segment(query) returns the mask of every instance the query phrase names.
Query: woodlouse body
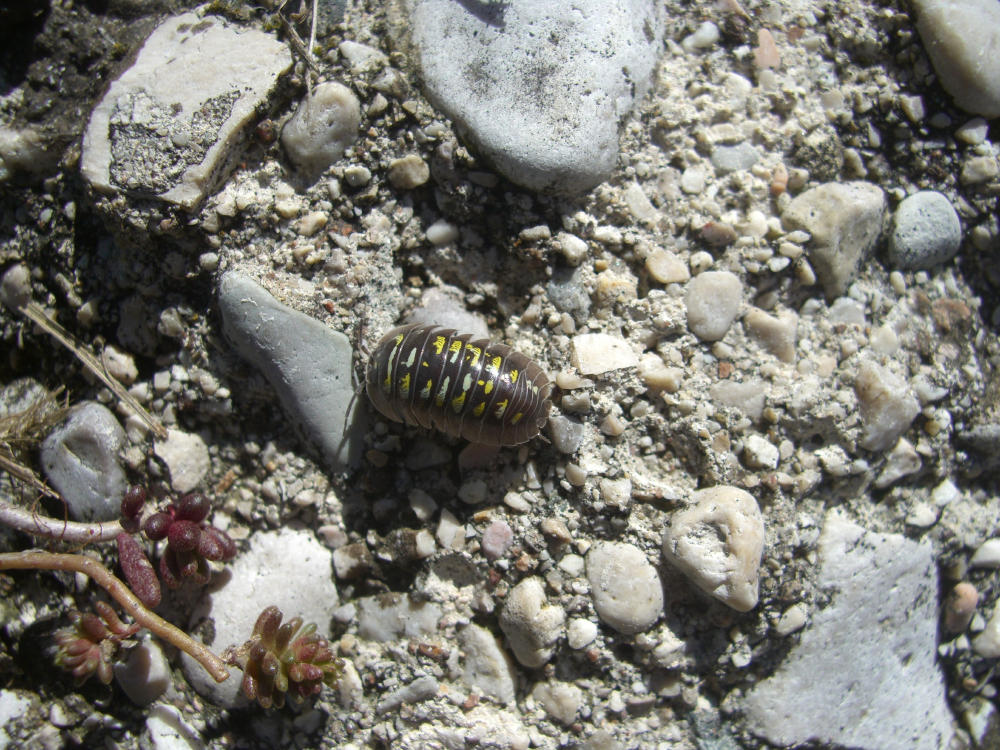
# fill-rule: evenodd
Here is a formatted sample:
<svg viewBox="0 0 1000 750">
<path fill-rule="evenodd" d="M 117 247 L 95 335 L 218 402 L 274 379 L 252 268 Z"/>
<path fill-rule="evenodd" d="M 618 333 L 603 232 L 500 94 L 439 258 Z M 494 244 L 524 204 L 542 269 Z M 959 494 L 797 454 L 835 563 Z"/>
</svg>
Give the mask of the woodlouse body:
<svg viewBox="0 0 1000 750">
<path fill-rule="evenodd" d="M 389 419 L 440 431 L 478 443 L 497 446 L 520 444 L 536 436 L 548 418 L 552 385 L 541 367 L 526 356 L 506 345 L 433 325 L 411 324 L 392 329 L 381 338 L 369 361 L 366 376 L 366 393 L 376 409 Z"/>
</svg>

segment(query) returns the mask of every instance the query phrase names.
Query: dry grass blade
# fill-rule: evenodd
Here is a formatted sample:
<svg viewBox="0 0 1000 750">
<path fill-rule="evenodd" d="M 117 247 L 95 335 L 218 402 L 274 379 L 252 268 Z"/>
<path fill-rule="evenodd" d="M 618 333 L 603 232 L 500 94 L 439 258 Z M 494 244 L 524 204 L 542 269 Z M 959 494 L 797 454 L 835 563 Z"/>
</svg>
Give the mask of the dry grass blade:
<svg viewBox="0 0 1000 750">
<path fill-rule="evenodd" d="M 143 406 L 116 380 L 108 373 L 104 365 L 84 346 L 76 341 L 74 337 L 57 323 L 46 316 L 44 310 L 36 303 L 30 302 L 18 310 L 24 315 L 71 351 L 80 361 L 89 370 L 114 393 L 116 397 L 135 412 L 157 437 L 162 439 L 167 437 L 167 432 L 163 425 L 145 410 Z"/>
<path fill-rule="evenodd" d="M 34 449 L 57 423 L 65 417 L 68 407 L 57 400 L 61 388 L 53 392 L 46 391 L 32 402 L 26 409 L 0 417 L 0 467 L 16 478 L 39 492 L 55 498 L 60 496 L 45 484 L 32 469 L 27 466 L 22 457 L 26 451 Z"/>
</svg>

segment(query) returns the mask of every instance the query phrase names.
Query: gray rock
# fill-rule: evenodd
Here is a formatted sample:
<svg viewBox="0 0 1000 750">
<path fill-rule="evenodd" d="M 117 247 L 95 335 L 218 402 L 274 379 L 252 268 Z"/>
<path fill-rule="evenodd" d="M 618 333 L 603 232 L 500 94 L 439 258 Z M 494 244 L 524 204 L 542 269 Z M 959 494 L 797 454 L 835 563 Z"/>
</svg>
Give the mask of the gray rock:
<svg viewBox="0 0 1000 750">
<path fill-rule="evenodd" d="M 490 335 L 488 326 L 483 316 L 468 310 L 461 301 L 462 292 L 454 287 L 446 286 L 427 289 L 421 296 L 420 305 L 407 316 L 406 323 L 436 325 L 453 329 L 463 333 L 472 333 L 478 338 L 488 339 Z"/>
<path fill-rule="evenodd" d="M 124 661 L 116 662 L 114 666 L 114 676 L 122 690 L 137 705 L 144 706 L 153 702 L 171 686 L 171 670 L 162 649 L 156 640 L 147 637 L 127 653 Z"/>
<path fill-rule="evenodd" d="M 881 188 L 866 182 L 836 183 L 832 181 L 806 191 L 792 200 L 782 215 L 782 222 L 787 231 L 804 230 L 810 234 L 809 259 L 829 299 L 841 295 L 853 280 L 860 263 L 868 256 L 881 234 L 887 206 L 885 195 Z"/>
<path fill-rule="evenodd" d="M 930 542 L 914 542 L 895 534 L 883 535 L 866 531 L 835 511 L 828 514 L 819 544 L 820 567 L 818 585 L 832 597 L 828 605 L 814 611 L 811 624 L 776 673 L 751 690 L 743 704 L 752 731 L 781 746 L 814 743 L 871 750 L 935 750 L 948 746 L 952 735 L 951 720 L 941 673 L 936 664 L 938 574 Z"/>
<path fill-rule="evenodd" d="M 616 165 L 618 147 L 618 124 L 648 89 L 663 35 L 661 4 L 645 0 L 583 0 L 570 4 L 531 0 L 508 3 L 469 3 L 450 0 L 399 0 L 409 16 L 409 24 L 398 25 L 409 35 L 428 97 L 452 120 L 470 143 L 508 179 L 530 189 L 563 192 L 584 192 L 607 178 Z"/>
<path fill-rule="evenodd" d="M 69 513 L 74 519 L 82 521 L 108 521 L 120 517 L 120 504 L 126 488 L 126 478 L 118 455 L 125 444 L 125 431 L 113 413 L 101 404 L 94 402 L 83 402 L 72 409 L 64 422 L 52 430 L 42 443 L 40 454 L 43 469 L 50 482 L 66 501 Z"/>
<path fill-rule="evenodd" d="M 747 142 L 734 145 L 719 145 L 712 151 L 711 161 L 717 173 L 723 175 L 742 170 L 750 169 L 760 158 L 759 150 Z"/>
<path fill-rule="evenodd" d="M 220 17 L 195 11 L 172 16 L 159 25 L 142 46 L 134 63 L 113 83 L 92 114 L 84 136 L 81 163 L 82 176 L 98 191 L 157 197 L 185 208 L 195 207 L 234 163 L 234 152 L 259 107 L 264 104 L 278 77 L 292 65 L 288 47 L 271 35 L 256 30 L 235 28 Z"/>
<path fill-rule="evenodd" d="M 742 302 L 743 286 L 738 277 L 727 271 L 705 271 L 688 282 L 685 299 L 687 315 L 687 324 L 690 331 L 702 341 L 716 341 L 723 338 L 740 312 Z"/>
<path fill-rule="evenodd" d="M 883 451 L 892 447 L 900 436 L 904 434 L 920 411 L 919 403 L 905 380 L 878 364 L 867 360 L 861 363 L 854 385 L 859 404 L 863 430 L 859 444 L 867 450 Z"/>
<path fill-rule="evenodd" d="M 440 686 L 436 678 L 429 675 L 425 675 L 415 679 L 405 686 L 391 693 L 378 703 L 376 710 L 377 714 L 383 714 L 397 709 L 405 704 L 411 704 L 432 698 L 437 693 Z"/>
<path fill-rule="evenodd" d="M 599 542 L 592 547 L 586 556 L 586 568 L 595 610 L 602 621 L 619 632 L 626 634 L 640 633 L 653 625 L 662 613 L 663 607 L 662 585 L 656 570 L 641 550 L 632 544 L 613 542 Z"/>
<path fill-rule="evenodd" d="M 262 372 L 274 388 L 285 411 L 302 430 L 304 439 L 313 445 L 333 470 L 340 471 L 356 464 L 359 458 L 363 426 L 352 380 L 352 348 L 346 336 L 329 328 L 317 320 L 283 305 L 256 283 L 236 272 L 228 272 L 220 279 L 218 297 L 224 332 L 238 352 Z"/>
<path fill-rule="evenodd" d="M 955 255 L 961 243 L 962 231 L 958 215 L 951 203 L 944 195 L 935 191 L 921 191 L 909 196 L 900 203 L 895 213 L 888 243 L 888 257 L 892 266 L 903 269 L 928 269 L 945 262 Z"/>
<path fill-rule="evenodd" d="M 469 624 L 459 633 L 459 643 L 464 655 L 462 681 L 470 688 L 478 689 L 484 695 L 504 704 L 512 704 L 515 699 L 515 668 L 510 658 L 503 650 L 494 635 L 486 629 L 474 624 Z"/>
<path fill-rule="evenodd" d="M 991 118 L 1000 116 L 1000 4 L 995 0 L 912 0 L 917 16 L 917 30 L 943 87 L 954 99 L 958 106 L 969 112 Z"/>
<path fill-rule="evenodd" d="M 582 443 L 584 436 L 584 425 L 577 420 L 561 415 L 550 415 L 548 426 L 550 435 L 554 445 L 559 452 L 568 455 L 574 454 Z"/>
<path fill-rule="evenodd" d="M 362 598 L 357 601 L 358 611 L 358 635 L 363 638 L 379 642 L 389 642 L 403 637 L 412 638 L 427 637 L 435 633 L 442 614 L 441 608 L 437 603 L 417 601 L 408 596 L 392 593 Z"/>
<path fill-rule="evenodd" d="M 563 633 L 566 613 L 560 605 L 548 603 L 542 578 L 532 577 L 523 580 L 510 590 L 500 615 L 499 622 L 518 661 L 523 665 L 530 668 L 538 667 L 546 663 L 552 656 L 556 642 Z"/>
<path fill-rule="evenodd" d="M 307 178 L 313 180 L 344 155 L 345 150 L 353 144 L 358 137 L 361 120 L 360 105 L 358 99 L 349 88 L 337 82 L 325 82 L 315 87 L 311 96 L 305 97 L 282 130 L 281 141 L 289 157 Z"/>
<path fill-rule="evenodd" d="M 216 575 L 195 607 L 190 620 L 189 633 L 197 632 L 205 620 L 211 619 L 213 640 L 207 644 L 218 654 L 231 645 L 238 646 L 248 640 L 259 615 L 267 606 L 276 605 L 283 613 L 283 622 L 300 615 L 305 623 L 315 623 L 320 633 L 326 635 L 331 617 L 338 604 L 338 592 L 332 578 L 332 553 L 308 531 L 284 529 L 276 532 L 259 532 L 252 537 L 249 548 L 227 566 L 224 573 Z M 184 653 L 181 665 L 188 681 L 198 693 L 220 706 L 229 707 L 247 703 L 239 692 L 240 680 L 239 673 L 222 683 L 216 683 L 197 662 Z"/>
<path fill-rule="evenodd" d="M 154 442 L 154 453 L 165 463 L 169 475 L 172 489 L 180 494 L 194 490 L 202 482 L 210 467 L 210 459 L 207 446 L 202 438 L 194 433 L 187 433 L 177 430 L 169 429 L 167 438 Z"/>
<path fill-rule="evenodd" d="M 589 316 L 591 307 L 591 300 L 590 295 L 583 282 L 585 270 L 581 267 L 574 269 L 555 269 L 552 279 L 547 286 L 547 294 L 550 300 L 556 308 L 573 316 L 574 320 L 579 325 L 585 322 Z"/>
</svg>

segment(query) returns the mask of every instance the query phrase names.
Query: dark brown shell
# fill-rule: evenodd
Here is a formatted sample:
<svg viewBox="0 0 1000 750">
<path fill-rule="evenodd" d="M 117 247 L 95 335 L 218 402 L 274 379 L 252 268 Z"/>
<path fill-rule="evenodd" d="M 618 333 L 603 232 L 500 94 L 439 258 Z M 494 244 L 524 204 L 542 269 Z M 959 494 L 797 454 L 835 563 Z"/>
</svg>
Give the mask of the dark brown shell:
<svg viewBox="0 0 1000 750">
<path fill-rule="evenodd" d="M 381 338 L 369 361 L 366 376 L 366 392 L 375 409 L 393 421 L 430 428 L 477 443 L 498 446 L 517 445 L 535 437 L 548 418 L 552 385 L 541 367 L 526 356 L 505 345 L 433 325 L 412 324 L 392 329 Z"/>
</svg>

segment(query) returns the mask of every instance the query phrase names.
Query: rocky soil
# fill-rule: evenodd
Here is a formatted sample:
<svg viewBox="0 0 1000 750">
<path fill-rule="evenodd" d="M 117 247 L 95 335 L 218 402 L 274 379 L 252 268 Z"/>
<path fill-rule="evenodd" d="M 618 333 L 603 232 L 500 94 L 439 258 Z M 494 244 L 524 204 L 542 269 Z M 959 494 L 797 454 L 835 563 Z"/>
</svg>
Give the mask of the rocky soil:
<svg viewBox="0 0 1000 750">
<path fill-rule="evenodd" d="M 935 748 L 1000 747 L 995 661 L 1000 655 L 1000 344 L 1000 159 L 1000 2 L 993 0 L 594 1 L 342 0 L 289 4 L 32 0 L 0 12 L 0 445 L 60 493 L 65 505 L 0 472 L 0 501 L 59 519 L 116 523 L 127 485 L 143 485 L 160 505 L 195 490 L 212 500 L 211 524 L 237 542 L 236 559 L 214 565 L 212 582 L 167 591 L 156 612 L 220 652 L 245 640 L 266 605 L 317 624 L 343 662 L 339 682 L 309 702 L 265 710 L 239 694 L 240 672 L 218 685 L 190 657 L 143 634 L 122 653 L 111 684 L 79 684 L 54 665 L 54 633 L 104 592 L 81 575 L 17 571 L 0 572 L 0 747 L 764 748 L 769 747 Z M 496 451 L 390 420 L 372 408 L 359 385 L 382 333 L 401 322 L 435 322 L 508 344 L 540 364 L 555 384 L 551 417 L 537 439 Z M 144 420 L 35 321 L 31 309 L 61 324 L 163 428 Z M 12 441 L 12 417 L 58 388 L 71 410 L 22 445 Z M 2 528 L 0 551 L 81 548 Z M 91 544 L 85 550 L 115 568 L 115 544 Z"/>
</svg>

